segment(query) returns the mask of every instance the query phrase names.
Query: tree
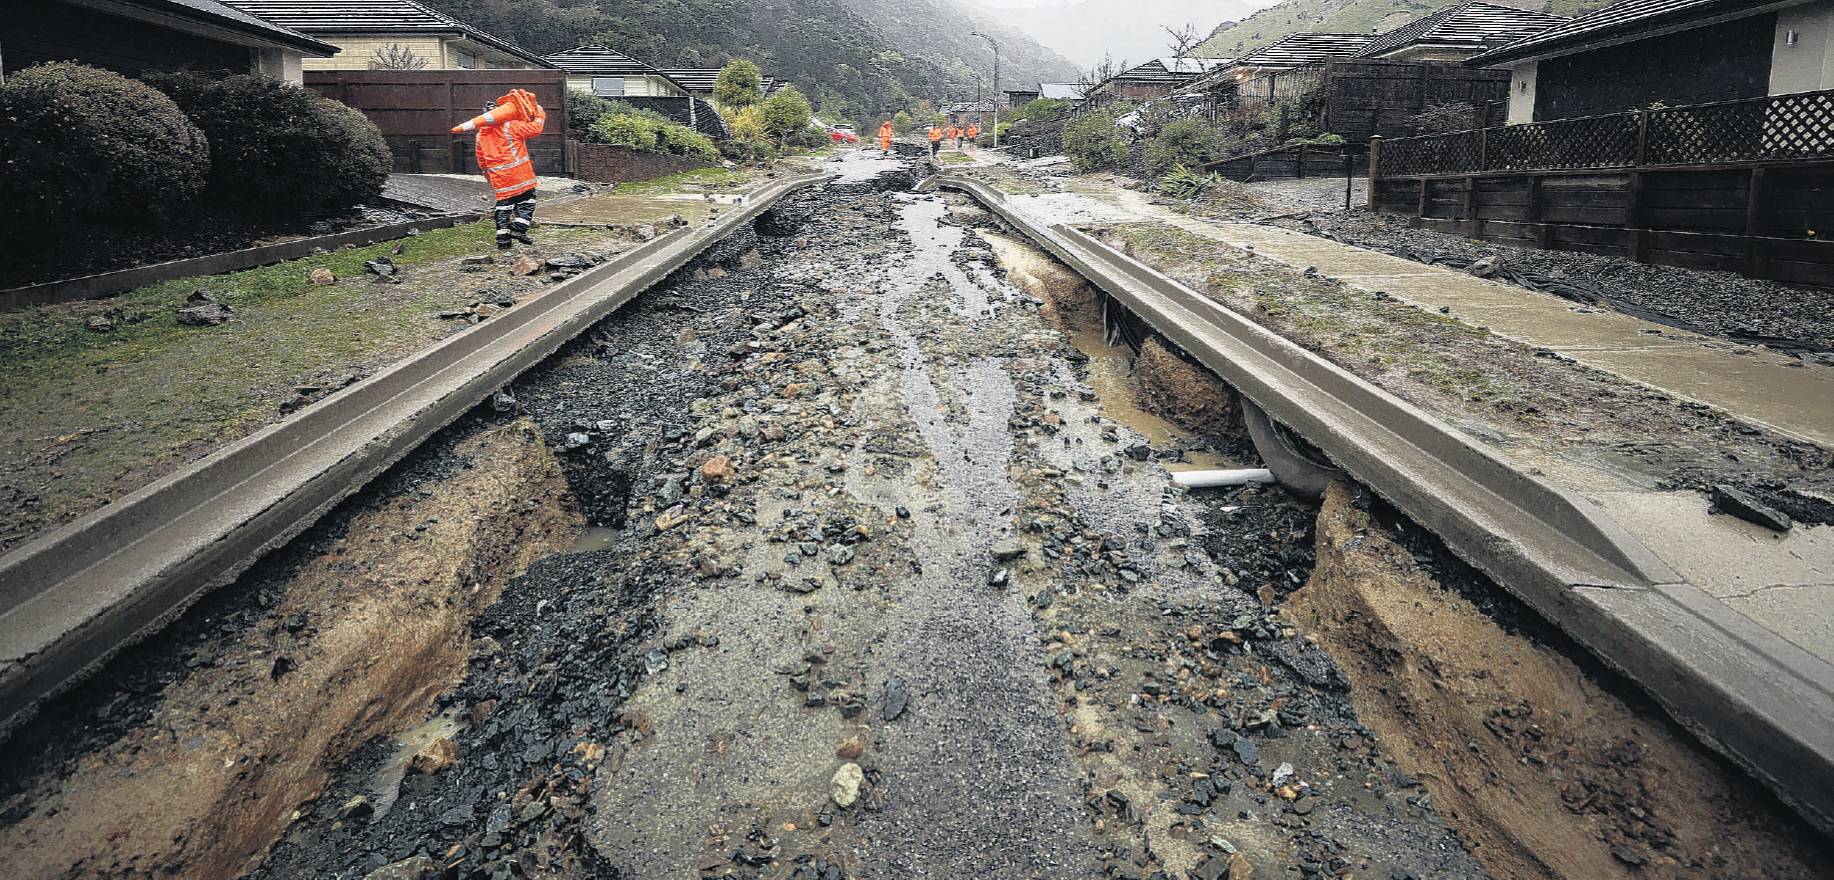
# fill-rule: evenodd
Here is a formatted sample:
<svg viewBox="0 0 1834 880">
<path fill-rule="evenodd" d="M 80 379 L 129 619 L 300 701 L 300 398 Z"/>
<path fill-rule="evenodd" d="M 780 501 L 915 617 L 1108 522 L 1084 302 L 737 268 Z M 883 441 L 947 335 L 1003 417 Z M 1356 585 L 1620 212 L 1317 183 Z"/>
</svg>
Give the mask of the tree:
<svg viewBox="0 0 1834 880">
<path fill-rule="evenodd" d="M 428 63 L 426 59 L 419 56 L 410 48 L 397 43 L 391 43 L 384 47 L 379 47 L 374 50 L 369 61 L 370 70 L 417 70 L 426 68 Z"/>
<path fill-rule="evenodd" d="M 1078 84 L 1080 93 L 1086 95 L 1090 94 L 1094 88 L 1106 82 L 1114 76 L 1128 69 L 1126 60 L 1117 61 L 1105 53 L 1103 60 L 1098 64 L 1084 72 Z"/>
<path fill-rule="evenodd" d="M 1168 36 L 1167 46 L 1174 58 L 1184 58 L 1189 56 L 1191 51 L 1207 38 L 1208 34 L 1200 34 L 1194 24 L 1186 23 L 1182 27 L 1175 29 L 1169 26 L 1161 26 Z"/>
<path fill-rule="evenodd" d="M 809 100 L 793 85 L 788 85 L 776 92 L 760 105 L 766 129 L 779 138 L 801 130 L 809 125 L 812 117 L 812 110 Z"/>
<path fill-rule="evenodd" d="M 909 132 L 915 123 L 915 121 L 910 113 L 904 110 L 898 110 L 892 117 L 893 126 L 895 131 L 899 133 Z"/>
<path fill-rule="evenodd" d="M 755 63 L 742 59 L 735 59 L 724 66 L 716 78 L 713 90 L 714 103 L 724 108 L 741 109 L 757 104 L 762 98 L 762 73 Z"/>
</svg>

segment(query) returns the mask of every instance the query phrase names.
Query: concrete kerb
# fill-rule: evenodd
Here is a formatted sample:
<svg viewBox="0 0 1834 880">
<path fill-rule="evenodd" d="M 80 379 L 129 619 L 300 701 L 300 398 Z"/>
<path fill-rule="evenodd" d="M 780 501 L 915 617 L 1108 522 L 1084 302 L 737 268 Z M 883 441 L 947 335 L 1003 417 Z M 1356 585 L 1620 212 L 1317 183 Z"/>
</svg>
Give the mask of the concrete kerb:
<svg viewBox="0 0 1834 880">
<path fill-rule="evenodd" d="M 1144 265 L 1071 228 L 1045 225 L 1009 205 L 1003 193 L 979 181 L 939 174 L 923 182 L 920 191 L 940 186 L 967 192 L 1129 308 L 1272 415 L 1321 448 L 1350 473 L 1447 542 L 1448 546 L 1644 688 L 1689 729 L 1756 775 L 1823 831 L 1834 831 L 1834 668 L 1691 586 L 1595 505 L 1532 477 L 1425 413 Z"/>
<path fill-rule="evenodd" d="M 0 310 L 108 297 L 174 278 L 222 274 L 306 257 L 321 247 L 327 251 L 391 240 L 422 232 L 470 223 L 482 216 L 481 212 L 458 212 L 398 223 L 363 228 L 121 270 L 0 290 Z"/>
<path fill-rule="evenodd" d="M 832 178 L 829 174 L 806 174 L 775 181 L 757 192 L 745 207 L 702 227 L 673 231 L 554 287 L 535 300 L 450 338 L 103 508 L 0 557 L 0 739 L 10 733 L 47 698 L 76 682 L 121 649 L 157 630 L 207 591 L 229 583 L 264 553 L 283 544 L 488 395 L 790 193 Z"/>
</svg>

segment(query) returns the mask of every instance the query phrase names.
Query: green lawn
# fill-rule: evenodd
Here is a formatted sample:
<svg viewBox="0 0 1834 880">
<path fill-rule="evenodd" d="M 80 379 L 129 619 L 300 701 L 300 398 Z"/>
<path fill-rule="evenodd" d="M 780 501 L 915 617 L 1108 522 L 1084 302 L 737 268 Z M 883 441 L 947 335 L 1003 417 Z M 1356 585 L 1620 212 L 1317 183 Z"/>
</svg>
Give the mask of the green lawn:
<svg viewBox="0 0 1834 880">
<path fill-rule="evenodd" d="M 296 397 L 296 389 L 368 373 L 469 325 L 439 318 L 439 312 L 467 307 L 481 287 L 535 288 L 535 278 L 512 278 L 502 263 L 473 274 L 460 271 L 461 256 L 494 252 L 488 224 L 467 225 L 231 274 L 170 280 L 107 299 L 0 312 L 0 433 L 0 551 L 41 528 L 69 520 L 280 417 L 280 405 Z M 175 311 L 200 287 L 235 310 L 234 320 L 215 328 L 178 325 Z M 540 230 L 543 253 L 608 249 L 613 238 L 605 230 L 548 228 Z M 391 257 L 404 271 L 402 284 L 375 283 L 363 262 L 389 254 L 401 242 L 405 252 Z M 340 278 L 336 285 L 313 285 L 307 277 L 322 266 Z M 111 332 L 88 330 L 84 322 L 100 314 L 115 323 Z"/>
</svg>

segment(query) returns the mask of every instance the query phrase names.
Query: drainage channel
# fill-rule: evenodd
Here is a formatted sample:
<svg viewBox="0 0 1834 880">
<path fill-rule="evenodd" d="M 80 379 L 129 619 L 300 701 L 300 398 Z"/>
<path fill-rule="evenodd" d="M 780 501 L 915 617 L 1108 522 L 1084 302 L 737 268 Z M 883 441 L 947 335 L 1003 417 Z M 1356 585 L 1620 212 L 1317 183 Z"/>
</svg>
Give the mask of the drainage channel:
<svg viewBox="0 0 1834 880">
<path fill-rule="evenodd" d="M 1267 486 L 1185 493 L 1169 480 L 1179 467 L 1256 465 L 1231 389 L 966 197 L 911 194 L 908 163 L 848 155 L 837 184 L 791 196 L 522 374 L 502 408 L 475 408 L 292 542 L 54 706 L 12 741 L 0 803 L 0 842 L 19 876 L 610 877 L 1441 877 L 1826 876 L 1831 860 L 1774 802 L 1571 660 L 1584 653 L 1495 623 L 1503 594 L 1377 500 L 1340 488 L 1319 507 Z"/>
<path fill-rule="evenodd" d="M 940 175 L 925 183 L 968 192 L 1042 247 L 1060 257 L 1244 393 L 1275 419 L 1315 442 L 1344 469 L 1448 542 L 1450 546 L 1610 664 L 1639 682 L 1676 718 L 1764 782 L 1825 831 L 1834 815 L 1834 676 L 1827 664 L 1726 607 L 1676 573 L 1592 502 L 1506 461 L 1419 409 L 1076 229 L 1037 221 L 1014 207 L 999 191 L 977 180 Z"/>
</svg>

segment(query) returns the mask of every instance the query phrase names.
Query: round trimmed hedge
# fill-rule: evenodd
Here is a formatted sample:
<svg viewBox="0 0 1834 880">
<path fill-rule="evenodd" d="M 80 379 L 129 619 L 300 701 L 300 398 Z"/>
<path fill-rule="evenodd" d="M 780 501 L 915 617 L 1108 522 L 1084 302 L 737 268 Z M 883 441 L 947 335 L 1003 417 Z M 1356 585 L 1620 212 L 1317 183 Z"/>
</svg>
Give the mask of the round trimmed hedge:
<svg viewBox="0 0 1834 880">
<path fill-rule="evenodd" d="M 33 66 L 9 76 L 0 87 L 0 229 L 9 236 L 44 237 L 76 220 L 155 221 L 174 215 L 204 189 L 211 166 L 211 149 L 205 135 L 169 97 L 148 86 L 106 70 L 60 61 Z"/>
<path fill-rule="evenodd" d="M 294 217 L 334 214 L 379 196 L 393 163 L 389 149 L 378 128 L 358 111 L 336 101 L 270 77 L 246 74 L 213 79 L 192 73 L 148 74 L 147 82 L 169 95 L 209 138 L 213 150 L 208 195 L 215 201 L 253 212 Z"/>
</svg>

